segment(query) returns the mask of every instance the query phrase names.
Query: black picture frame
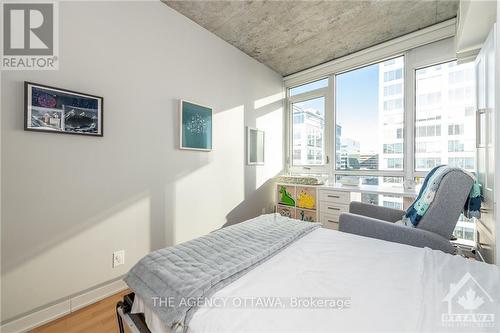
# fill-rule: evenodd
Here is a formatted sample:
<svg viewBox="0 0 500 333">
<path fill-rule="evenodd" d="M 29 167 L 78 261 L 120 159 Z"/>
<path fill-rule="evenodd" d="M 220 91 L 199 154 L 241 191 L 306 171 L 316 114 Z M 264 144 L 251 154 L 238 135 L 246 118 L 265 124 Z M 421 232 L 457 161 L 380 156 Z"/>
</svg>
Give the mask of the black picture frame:
<svg viewBox="0 0 500 333">
<path fill-rule="evenodd" d="M 102 137 L 104 132 L 104 102 L 103 97 L 50 86 L 27 81 L 24 81 L 24 131 L 30 131 L 52 133 L 80 135 Z"/>
</svg>

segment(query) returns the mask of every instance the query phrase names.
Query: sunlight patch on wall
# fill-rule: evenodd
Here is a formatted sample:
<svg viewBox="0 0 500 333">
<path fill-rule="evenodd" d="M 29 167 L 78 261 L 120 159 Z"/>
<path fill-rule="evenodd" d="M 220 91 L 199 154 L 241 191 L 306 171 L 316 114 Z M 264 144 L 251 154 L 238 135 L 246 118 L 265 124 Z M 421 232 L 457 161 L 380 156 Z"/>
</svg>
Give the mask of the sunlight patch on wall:
<svg viewBox="0 0 500 333">
<path fill-rule="evenodd" d="M 275 94 L 259 99 L 254 102 L 254 109 L 259 109 L 263 107 L 279 101 L 284 99 L 285 98 L 285 94 L 284 92 L 280 92 L 280 93 Z"/>
<path fill-rule="evenodd" d="M 244 148 L 245 143 L 244 106 L 240 105 L 225 111 L 215 113 L 213 119 L 213 150 L 209 152 L 196 152 L 196 154 L 209 154 L 208 163 L 175 182 L 176 208 L 174 226 L 174 245 L 206 234 L 221 227 L 226 221 L 226 215 L 244 199 L 244 159 L 246 150 Z"/>
</svg>

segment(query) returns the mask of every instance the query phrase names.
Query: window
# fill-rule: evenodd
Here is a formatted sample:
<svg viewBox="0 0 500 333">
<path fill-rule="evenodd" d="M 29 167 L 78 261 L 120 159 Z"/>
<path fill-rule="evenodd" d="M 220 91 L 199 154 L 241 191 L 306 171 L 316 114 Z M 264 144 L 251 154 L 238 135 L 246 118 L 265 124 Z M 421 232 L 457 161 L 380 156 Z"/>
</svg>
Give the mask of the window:
<svg viewBox="0 0 500 333">
<path fill-rule="evenodd" d="M 381 178 L 383 179 L 382 182 L 384 184 L 402 184 L 403 182 L 403 177 L 395 177 L 389 176 L 385 176 Z"/>
<path fill-rule="evenodd" d="M 448 126 L 448 134 L 449 136 L 454 135 L 462 135 L 464 132 L 464 125 L 462 124 L 451 124 L 449 125 Z"/>
<path fill-rule="evenodd" d="M 402 83 L 399 83 L 390 85 L 384 87 L 384 96 L 389 96 L 400 95 L 402 92 Z"/>
<path fill-rule="evenodd" d="M 472 241 L 476 241 L 476 225 L 475 221 L 471 219 L 467 219 L 462 213 L 461 215 L 453 233 L 453 235 L 460 239 L 463 239 Z"/>
<path fill-rule="evenodd" d="M 419 137 L 428 137 L 441 136 L 441 125 L 439 124 L 435 124 L 437 125 L 418 126 L 416 130 L 416 136 Z"/>
<path fill-rule="evenodd" d="M 427 157 L 423 158 L 416 158 L 416 169 L 419 170 L 429 170 L 441 164 L 441 158 L 437 157 Z"/>
<path fill-rule="evenodd" d="M 384 103 L 384 111 L 389 111 L 399 109 L 403 108 L 402 107 L 402 102 L 403 102 L 402 98 L 397 98 L 399 99 L 385 100 Z"/>
<path fill-rule="evenodd" d="M 438 107 L 442 100 L 441 96 L 441 92 L 437 92 L 433 92 L 425 94 L 419 95 L 417 95 L 417 105 L 422 108 L 425 107 L 431 107 L 433 108 Z"/>
<path fill-rule="evenodd" d="M 432 141 L 428 142 L 424 141 L 421 141 L 416 143 L 416 150 L 415 148 L 416 153 L 438 153 L 441 151 L 441 147 L 439 142 Z"/>
<path fill-rule="evenodd" d="M 448 162 L 449 165 L 452 166 L 459 167 L 464 169 L 473 170 L 475 166 L 475 159 L 472 157 L 449 157 Z"/>
<path fill-rule="evenodd" d="M 402 169 L 403 165 L 403 163 L 402 158 L 387 158 L 387 164 L 386 168 L 389 169 Z"/>
<path fill-rule="evenodd" d="M 292 103 L 293 120 L 292 127 L 292 161 L 293 165 L 301 166 L 322 165 L 324 164 L 325 155 L 324 151 L 325 145 L 324 141 L 325 119 L 325 97 L 318 97 L 294 103 Z"/>
<path fill-rule="evenodd" d="M 401 154 L 403 151 L 403 144 L 401 143 L 393 143 L 391 144 L 384 144 L 383 147 L 383 153 L 386 154 Z"/>
<path fill-rule="evenodd" d="M 308 92 L 322 88 L 324 88 L 328 86 L 328 78 L 312 82 L 292 88 L 289 91 L 290 96 L 293 96 L 307 92 Z"/>
<path fill-rule="evenodd" d="M 293 152 L 293 159 L 296 160 L 301 160 L 302 151 L 299 149 L 294 149 Z"/>
<path fill-rule="evenodd" d="M 399 68 L 394 70 L 388 71 L 386 71 L 383 73 L 384 77 L 384 82 L 388 82 L 400 79 L 403 77 L 402 72 L 402 68 Z"/>
<path fill-rule="evenodd" d="M 416 70 L 415 149 L 415 171 L 426 171 L 440 164 L 447 164 L 464 168 L 473 171 L 475 166 L 475 151 L 474 147 L 475 133 L 475 125 L 474 113 L 469 111 L 474 105 L 474 63 L 459 64 L 454 61 L 438 65 Z"/>
<path fill-rule="evenodd" d="M 464 152 L 464 145 L 461 141 L 457 140 L 449 140 L 448 143 L 448 152 Z"/>
<path fill-rule="evenodd" d="M 403 208 L 403 206 L 402 197 L 398 196 L 388 195 L 383 195 L 382 198 L 383 196 L 382 206 L 389 208 L 402 210 Z"/>
<path fill-rule="evenodd" d="M 403 170 L 403 156 L 404 84 L 403 79 L 404 57 L 395 58 L 343 73 L 335 76 L 336 115 L 335 148 L 335 167 L 337 171 L 348 170 Z M 378 133 L 385 133 L 381 137 Z"/>
<path fill-rule="evenodd" d="M 402 139 L 403 137 L 403 129 L 401 128 L 397 128 L 396 131 L 396 138 L 398 139 Z"/>
<path fill-rule="evenodd" d="M 295 113 L 295 111 L 293 116 L 294 120 L 294 124 L 302 124 L 304 121 L 304 114 L 302 113 Z M 295 133 L 294 134 L 295 136 Z"/>
<path fill-rule="evenodd" d="M 402 187 L 406 179 L 416 179 L 421 182 L 429 170 L 438 165 L 447 164 L 474 171 L 476 166 L 475 147 L 475 67 L 473 63 L 458 64 L 455 60 L 435 65 L 437 59 L 454 59 L 453 39 L 449 38 L 428 45 L 418 46 L 414 49 L 401 49 L 401 54 L 385 60 L 377 59 L 365 54 L 359 57 L 353 56 L 341 61 L 323 65 L 318 71 L 307 71 L 302 75 L 295 75 L 285 78 L 285 82 L 307 82 L 317 73 L 329 76 L 300 86 L 289 86 L 288 96 L 289 124 L 287 135 L 291 142 L 288 152 L 290 172 L 332 173 L 337 182 L 367 186 Z M 394 208 L 403 208 L 403 198 L 365 192 L 351 199 Z M 468 225 L 454 231 L 461 237 L 466 238 L 472 234 Z M 366 65 L 358 67 L 361 61 L 366 61 Z M 312 116 L 320 119 L 313 122 Z M 333 163 L 328 163 L 331 155 Z"/>
</svg>

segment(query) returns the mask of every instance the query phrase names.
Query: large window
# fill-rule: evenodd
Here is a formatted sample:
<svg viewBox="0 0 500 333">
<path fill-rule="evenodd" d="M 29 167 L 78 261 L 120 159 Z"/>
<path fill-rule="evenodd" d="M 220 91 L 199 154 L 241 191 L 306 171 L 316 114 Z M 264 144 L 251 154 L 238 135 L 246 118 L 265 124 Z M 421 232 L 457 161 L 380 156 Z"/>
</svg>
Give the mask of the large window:
<svg viewBox="0 0 500 333">
<path fill-rule="evenodd" d="M 336 140 L 335 165 L 337 171 L 350 170 L 403 170 L 403 159 L 404 147 L 403 143 L 404 99 L 404 58 L 402 56 L 337 75 L 335 80 L 336 120 L 335 142 Z"/>
<path fill-rule="evenodd" d="M 410 182 L 416 177 L 422 177 L 435 166 L 446 164 L 474 171 L 476 167 L 475 152 L 475 67 L 473 63 L 458 64 L 455 60 L 435 65 L 446 55 L 453 57 L 454 53 L 447 53 L 453 40 L 446 40 L 439 48 L 423 46 L 400 55 L 350 69 L 341 63 L 335 65 L 328 77 L 290 87 L 288 91 L 289 125 L 289 165 L 292 172 L 330 173 L 336 180 L 343 179 L 359 183 L 353 177 L 400 177 Z M 377 180 L 378 186 L 393 186 L 382 178 Z"/>
<path fill-rule="evenodd" d="M 415 171 L 427 171 L 437 165 L 446 164 L 463 168 L 473 171 L 475 167 L 475 148 L 474 89 L 474 67 L 473 63 L 457 65 L 455 61 L 445 63 L 416 70 L 415 141 Z"/>
<path fill-rule="evenodd" d="M 401 193 L 390 188 L 403 188 L 403 184 L 421 184 L 428 171 L 438 165 L 446 164 L 472 171 L 476 170 L 475 95 L 475 63 L 458 64 L 454 59 L 455 55 L 453 51 L 454 40 L 450 38 L 397 53 L 395 49 L 392 57 L 388 57 L 386 48 L 350 56 L 289 77 L 284 80 L 288 84 L 289 136 L 288 164 L 290 172 L 328 173 L 337 182 L 345 185 L 362 186 L 366 189 L 352 199 L 394 208 L 403 208 L 403 198 L 379 193 Z M 455 229 L 456 236 L 469 239 L 474 232 L 469 222 L 465 221 Z M 389 188 L 388 192 L 380 191 L 377 187 Z M 443 63 L 443 58 L 451 61 Z"/>
<path fill-rule="evenodd" d="M 323 165 L 325 161 L 325 97 L 318 97 L 291 103 L 292 115 L 292 163 L 296 166 L 308 166 Z"/>
</svg>

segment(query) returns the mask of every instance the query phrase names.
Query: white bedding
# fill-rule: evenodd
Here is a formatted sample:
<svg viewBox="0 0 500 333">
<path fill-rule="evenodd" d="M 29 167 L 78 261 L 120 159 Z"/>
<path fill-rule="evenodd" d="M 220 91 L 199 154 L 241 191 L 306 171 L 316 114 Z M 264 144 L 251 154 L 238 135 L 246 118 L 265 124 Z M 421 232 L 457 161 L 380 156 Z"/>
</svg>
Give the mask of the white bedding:
<svg viewBox="0 0 500 333">
<path fill-rule="evenodd" d="M 197 310 L 189 325 L 189 333 L 220 332 L 455 332 L 500 332 L 500 268 L 440 252 L 372 239 L 326 229 L 318 229 L 305 236 L 247 274 L 216 293 L 213 297 L 238 306 L 243 298 L 249 303 L 264 299 L 274 303 L 279 296 L 283 305 L 303 297 L 318 297 L 332 299 L 345 297 L 350 299 L 350 307 L 342 309 L 326 308 L 299 308 L 217 307 L 204 306 Z M 468 323 L 466 328 L 457 328 L 458 322 L 447 322 L 451 327 L 443 327 L 442 314 L 448 314 L 448 303 L 443 300 L 450 290 L 450 284 L 455 284 L 465 281 L 464 287 L 452 298 L 451 313 L 457 313 L 464 310 L 456 301 L 470 289 L 477 291 L 477 297 L 482 297 L 484 304 L 472 312 L 484 314 L 495 313 L 493 327 L 478 327 L 478 323 Z M 132 313 L 144 313 L 148 326 L 153 333 L 169 333 L 152 310 L 136 295 Z M 482 289 L 474 285 L 474 281 L 466 276 L 467 271 L 479 283 Z M 489 295 L 480 294 L 484 289 Z"/>
</svg>

